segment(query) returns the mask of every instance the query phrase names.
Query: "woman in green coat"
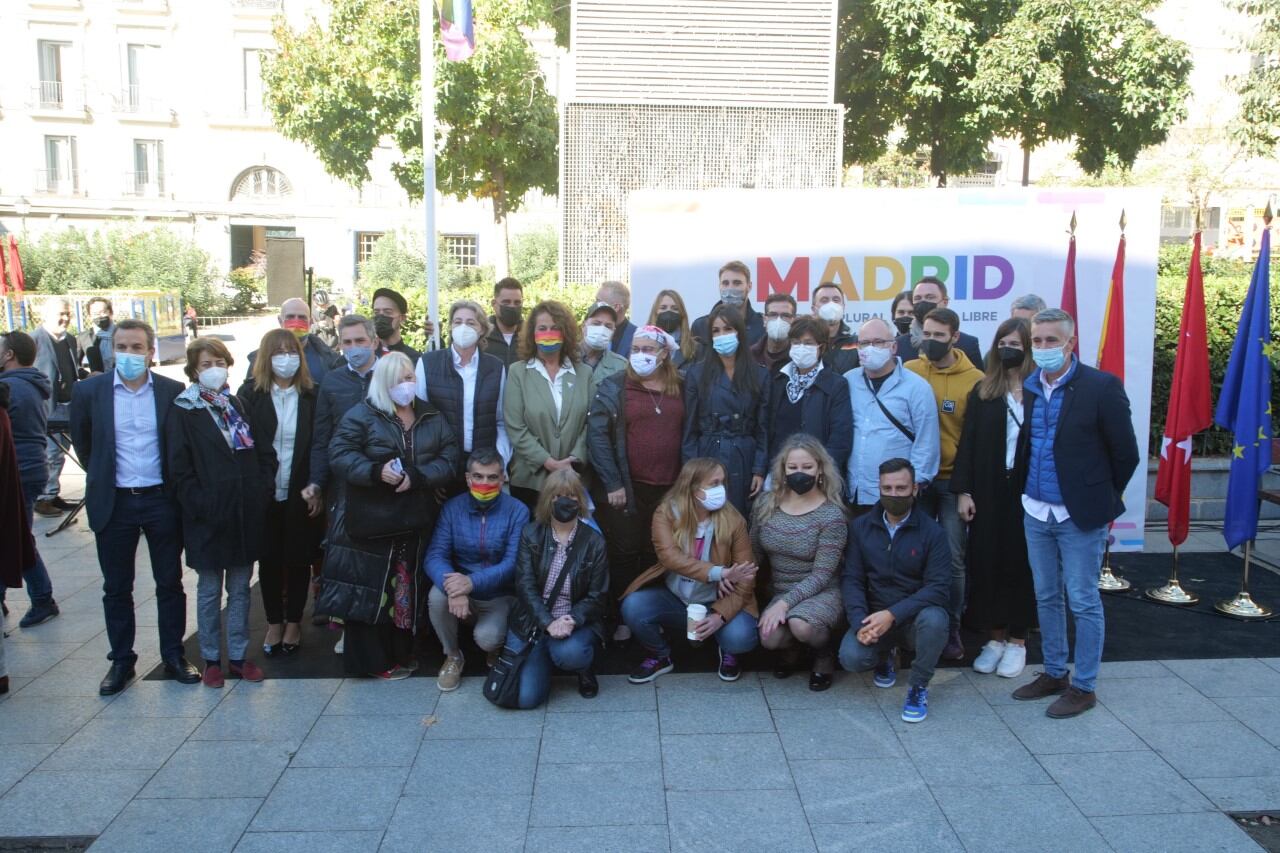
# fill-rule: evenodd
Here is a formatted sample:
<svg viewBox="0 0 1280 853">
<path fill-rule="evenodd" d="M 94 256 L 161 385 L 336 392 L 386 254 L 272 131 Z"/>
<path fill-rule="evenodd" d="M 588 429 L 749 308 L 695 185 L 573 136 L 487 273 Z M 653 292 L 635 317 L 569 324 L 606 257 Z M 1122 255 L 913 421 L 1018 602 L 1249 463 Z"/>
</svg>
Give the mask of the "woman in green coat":
<svg viewBox="0 0 1280 853">
<path fill-rule="evenodd" d="M 572 468 L 582 475 L 587 461 L 586 418 L 594 388 L 591 368 L 579 360 L 580 344 L 578 327 L 568 308 L 558 301 L 543 301 L 532 310 L 519 337 L 520 358 L 509 366 L 504 399 L 504 419 L 513 450 L 510 472 L 511 493 L 531 508 L 536 505 L 540 489 L 550 472 Z"/>
</svg>

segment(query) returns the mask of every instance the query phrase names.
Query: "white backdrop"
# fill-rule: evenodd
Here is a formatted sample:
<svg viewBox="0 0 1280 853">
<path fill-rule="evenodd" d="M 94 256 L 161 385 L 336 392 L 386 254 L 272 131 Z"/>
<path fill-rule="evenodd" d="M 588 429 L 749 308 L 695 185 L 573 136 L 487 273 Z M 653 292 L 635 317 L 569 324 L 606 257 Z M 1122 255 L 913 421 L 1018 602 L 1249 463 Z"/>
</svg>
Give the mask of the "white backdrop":
<svg viewBox="0 0 1280 853">
<path fill-rule="evenodd" d="M 892 297 L 922 275 L 936 274 L 946 282 L 963 330 L 978 337 L 984 354 L 1015 296 L 1036 292 L 1052 307 L 1060 306 L 1070 216 L 1076 212 L 1078 324 L 1084 363 L 1095 364 L 1122 210 L 1127 214 L 1125 281 L 1126 384 L 1141 456 L 1145 464 L 1149 424 L 1156 274 L 1161 200 L 1157 190 L 978 189 L 632 192 L 629 209 L 632 316 L 644 321 L 659 289 L 670 288 L 680 291 L 693 318 L 705 313 L 718 299 L 717 269 L 727 260 L 742 260 L 752 271 L 752 302 L 759 310 L 769 292 L 790 292 L 808 312 L 810 290 L 823 281 L 836 280 L 846 292 L 846 319 L 855 330 L 868 317 L 886 317 Z M 1142 463 L 1125 491 L 1126 513 L 1115 523 L 1113 549 L 1141 550 L 1145 515 L 1146 466 Z"/>
</svg>

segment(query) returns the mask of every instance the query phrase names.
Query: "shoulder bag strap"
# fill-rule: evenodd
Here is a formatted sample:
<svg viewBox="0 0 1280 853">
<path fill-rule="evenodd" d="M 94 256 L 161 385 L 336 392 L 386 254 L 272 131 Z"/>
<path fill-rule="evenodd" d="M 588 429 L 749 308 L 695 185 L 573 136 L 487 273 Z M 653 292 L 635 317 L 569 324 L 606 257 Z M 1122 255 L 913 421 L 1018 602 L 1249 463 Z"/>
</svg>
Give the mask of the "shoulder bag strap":
<svg viewBox="0 0 1280 853">
<path fill-rule="evenodd" d="M 899 419 L 895 417 L 880 399 L 865 371 L 863 377 L 869 391 L 881 410 L 885 416 L 910 442 L 914 443 L 916 438 L 915 433 L 903 424 Z"/>
</svg>

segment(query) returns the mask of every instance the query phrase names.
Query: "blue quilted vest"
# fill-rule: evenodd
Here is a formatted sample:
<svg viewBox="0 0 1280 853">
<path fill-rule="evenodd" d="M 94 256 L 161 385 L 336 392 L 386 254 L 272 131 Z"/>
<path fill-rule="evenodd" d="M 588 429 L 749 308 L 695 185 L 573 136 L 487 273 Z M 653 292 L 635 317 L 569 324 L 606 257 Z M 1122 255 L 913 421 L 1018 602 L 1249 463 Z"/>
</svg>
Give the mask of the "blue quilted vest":
<svg viewBox="0 0 1280 853">
<path fill-rule="evenodd" d="M 1030 455 L 1024 493 L 1032 498 L 1051 504 L 1064 504 L 1059 484 L 1054 449 L 1060 411 L 1068 383 L 1074 375 L 1078 363 L 1073 355 L 1072 366 L 1046 403 L 1040 378 L 1041 370 L 1035 370 L 1024 382 L 1024 391 L 1033 395 L 1030 429 Z"/>
</svg>

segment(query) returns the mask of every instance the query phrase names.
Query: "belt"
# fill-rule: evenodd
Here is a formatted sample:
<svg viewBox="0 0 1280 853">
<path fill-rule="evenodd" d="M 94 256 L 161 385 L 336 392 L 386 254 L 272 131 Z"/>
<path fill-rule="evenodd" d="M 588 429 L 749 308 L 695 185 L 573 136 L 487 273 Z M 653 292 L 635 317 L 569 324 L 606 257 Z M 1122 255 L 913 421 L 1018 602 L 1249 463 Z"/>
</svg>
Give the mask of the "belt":
<svg viewBox="0 0 1280 853">
<path fill-rule="evenodd" d="M 163 485 L 156 485 L 141 487 L 117 487 L 117 492 L 135 495 L 144 495 L 161 492 L 163 488 Z"/>
</svg>

